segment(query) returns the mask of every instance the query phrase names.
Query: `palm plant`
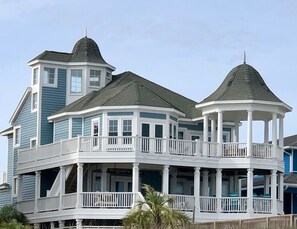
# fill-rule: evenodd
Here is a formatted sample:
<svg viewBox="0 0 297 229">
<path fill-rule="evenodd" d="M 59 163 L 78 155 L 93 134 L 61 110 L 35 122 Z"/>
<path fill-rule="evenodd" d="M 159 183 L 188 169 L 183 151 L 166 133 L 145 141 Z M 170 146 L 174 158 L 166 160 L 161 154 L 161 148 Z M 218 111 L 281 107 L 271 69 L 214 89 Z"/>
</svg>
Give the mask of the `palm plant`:
<svg viewBox="0 0 297 229">
<path fill-rule="evenodd" d="M 144 185 L 144 189 L 146 193 L 144 201 L 140 201 L 136 204 L 135 208 L 131 210 L 128 214 L 123 220 L 124 228 L 129 229 L 173 229 L 177 228 L 184 227 L 190 222 L 190 218 L 182 212 L 175 210 L 170 207 L 174 200 L 171 198 L 167 198 L 160 193 L 155 191 L 152 187 L 148 185 Z"/>
<path fill-rule="evenodd" d="M 25 225 L 28 225 L 29 223 L 28 219 L 26 217 L 22 212 L 18 211 L 16 207 L 13 205 L 6 205 L 0 209 L 0 224 L 1 228 L 10 228 L 14 229 L 14 228 L 18 229 L 25 228 Z"/>
</svg>

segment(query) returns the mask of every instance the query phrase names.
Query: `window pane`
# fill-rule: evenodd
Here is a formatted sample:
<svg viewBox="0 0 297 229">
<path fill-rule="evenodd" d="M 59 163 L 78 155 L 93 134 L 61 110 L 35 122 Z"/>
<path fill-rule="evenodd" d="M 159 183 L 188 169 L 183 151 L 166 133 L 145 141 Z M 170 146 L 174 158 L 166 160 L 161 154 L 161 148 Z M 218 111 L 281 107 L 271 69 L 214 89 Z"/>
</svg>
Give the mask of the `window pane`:
<svg viewBox="0 0 297 229">
<path fill-rule="evenodd" d="M 20 143 L 20 128 L 16 128 L 15 131 L 15 145 L 19 145 Z"/>
<path fill-rule="evenodd" d="M 71 70 L 71 93 L 81 93 L 82 91 L 82 70 L 80 69 L 76 69 L 78 70 Z"/>
<path fill-rule="evenodd" d="M 43 83 L 46 84 L 54 84 L 55 82 L 55 69 L 53 68 L 46 68 L 45 66 L 44 70 L 43 79 Z"/>
<path fill-rule="evenodd" d="M 38 96 L 37 98 L 37 93 L 33 93 L 32 107 L 32 109 L 37 109 L 37 102 Z"/>
<path fill-rule="evenodd" d="M 33 71 L 33 85 L 36 85 L 38 82 L 38 68 L 35 68 Z"/>
<path fill-rule="evenodd" d="M 158 138 L 162 138 L 163 136 L 163 126 L 161 125 L 155 125 L 155 137 Z"/>
<path fill-rule="evenodd" d="M 90 70 L 90 86 L 96 86 L 96 87 L 100 86 L 101 71 L 97 70 Z"/>
<path fill-rule="evenodd" d="M 150 132 L 149 128 L 149 124 L 142 124 L 142 136 L 145 137 L 149 137 L 149 132 Z"/>
</svg>

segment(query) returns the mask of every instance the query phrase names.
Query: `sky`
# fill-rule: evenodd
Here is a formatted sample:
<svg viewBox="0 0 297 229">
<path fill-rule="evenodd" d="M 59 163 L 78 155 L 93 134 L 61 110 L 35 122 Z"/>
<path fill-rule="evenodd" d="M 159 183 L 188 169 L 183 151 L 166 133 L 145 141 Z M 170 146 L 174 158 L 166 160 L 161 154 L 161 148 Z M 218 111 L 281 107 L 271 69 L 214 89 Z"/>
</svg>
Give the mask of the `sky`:
<svg viewBox="0 0 297 229">
<path fill-rule="evenodd" d="M 71 52 L 75 43 L 85 35 L 86 27 L 88 36 L 96 41 L 105 60 L 116 68 L 115 75 L 124 71 L 130 71 L 179 93 L 198 102 L 205 98 L 217 88 L 231 69 L 236 66 L 243 63 L 243 52 L 246 51 L 247 63 L 257 69 L 270 89 L 281 99 L 293 108 L 293 112 L 287 114 L 285 120 L 285 136 L 296 134 L 297 84 L 297 1 L 293 0 L 181 0 L 153 0 L 147 1 L 111 0 L 107 1 L 95 0 L 91 1 L 87 0 L 80 1 L 74 0 L 0 0 L 0 65 L 2 69 L 0 77 L 0 130 L 9 127 L 9 120 L 24 92 L 31 82 L 31 70 L 27 62 L 45 50 Z M 0 137 L 0 172 L 7 169 L 7 141 L 6 137 Z"/>
</svg>

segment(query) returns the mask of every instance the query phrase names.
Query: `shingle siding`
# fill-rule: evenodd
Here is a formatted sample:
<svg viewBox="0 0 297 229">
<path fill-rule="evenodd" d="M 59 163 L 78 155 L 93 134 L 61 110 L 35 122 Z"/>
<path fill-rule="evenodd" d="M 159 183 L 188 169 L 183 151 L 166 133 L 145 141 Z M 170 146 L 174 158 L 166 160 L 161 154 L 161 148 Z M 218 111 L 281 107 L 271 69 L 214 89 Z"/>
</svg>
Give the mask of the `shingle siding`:
<svg viewBox="0 0 297 229">
<path fill-rule="evenodd" d="M 51 87 L 43 87 L 42 90 L 42 96 L 41 119 L 41 145 L 48 144 L 53 142 L 53 123 L 49 123 L 47 119 L 50 115 L 64 107 L 66 103 L 66 77 L 67 73 L 66 69 L 58 69 L 58 81 L 57 88 Z"/>
<path fill-rule="evenodd" d="M 77 137 L 78 135 L 82 135 L 82 118 L 73 118 L 72 121 L 72 137 Z"/>
<path fill-rule="evenodd" d="M 55 123 L 55 133 L 54 140 L 55 142 L 59 141 L 63 139 L 68 139 L 69 133 L 69 119 L 65 119 L 67 120 L 63 120 Z"/>
</svg>

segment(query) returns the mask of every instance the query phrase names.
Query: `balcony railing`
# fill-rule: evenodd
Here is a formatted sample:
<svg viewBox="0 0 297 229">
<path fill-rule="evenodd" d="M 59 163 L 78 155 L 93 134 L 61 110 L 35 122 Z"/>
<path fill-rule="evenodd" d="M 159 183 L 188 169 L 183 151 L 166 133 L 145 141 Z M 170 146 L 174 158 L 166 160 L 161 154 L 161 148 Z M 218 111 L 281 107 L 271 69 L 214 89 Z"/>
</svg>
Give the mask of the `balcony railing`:
<svg viewBox="0 0 297 229">
<path fill-rule="evenodd" d="M 170 194 L 169 197 L 173 198 L 174 201 L 171 206 L 174 209 L 182 211 L 193 211 L 194 209 L 195 198 L 194 196 L 184 195 L 178 195 Z"/>
<path fill-rule="evenodd" d="M 212 157 L 235 158 L 247 158 L 247 143 L 224 143 L 220 145 L 217 143 L 186 140 L 159 138 L 153 138 L 134 136 L 127 136 L 125 137 L 80 137 L 64 140 L 54 143 L 24 150 L 20 150 L 19 155 L 19 164 L 49 159 L 82 152 L 91 152 L 98 153 L 115 152 L 128 152 L 146 154 L 169 155 L 173 155 L 191 157 Z M 279 147 L 274 148 L 272 144 L 260 144 L 252 143 L 252 158 L 267 159 L 273 158 L 273 153 L 274 149 L 277 151 L 275 155 L 280 159 L 282 153 Z M 218 155 L 218 152 L 222 152 L 222 155 Z"/>
</svg>

